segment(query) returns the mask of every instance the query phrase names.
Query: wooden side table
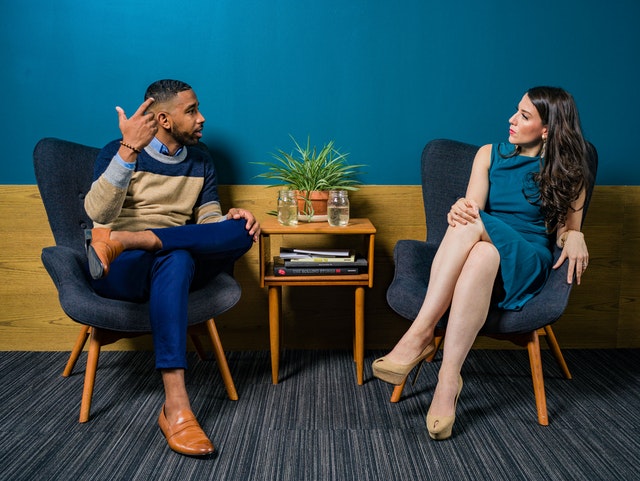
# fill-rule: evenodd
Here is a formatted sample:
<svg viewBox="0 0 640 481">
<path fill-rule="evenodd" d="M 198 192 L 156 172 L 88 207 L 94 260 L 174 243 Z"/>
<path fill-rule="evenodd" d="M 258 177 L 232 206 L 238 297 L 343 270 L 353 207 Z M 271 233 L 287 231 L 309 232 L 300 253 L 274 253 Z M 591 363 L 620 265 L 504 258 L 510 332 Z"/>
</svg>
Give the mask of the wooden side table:
<svg viewBox="0 0 640 481">
<path fill-rule="evenodd" d="M 282 226 L 274 216 L 261 221 L 261 230 L 259 246 L 260 268 L 260 286 L 268 288 L 270 343 L 273 385 L 278 383 L 280 344 L 280 327 L 282 287 L 287 286 L 355 286 L 354 355 L 358 385 L 363 385 L 364 343 L 364 287 L 373 287 L 374 259 L 374 246 L 376 229 L 368 218 L 351 218 L 348 225 L 343 227 L 332 227 L 326 222 L 311 223 L 299 222 L 297 226 Z M 340 235 L 363 235 L 366 252 L 362 253 L 368 258 L 368 272 L 356 275 L 298 276 L 281 277 L 273 275 L 271 248 L 271 237 L 277 235 L 303 235 L 325 235 L 329 236 Z"/>
</svg>

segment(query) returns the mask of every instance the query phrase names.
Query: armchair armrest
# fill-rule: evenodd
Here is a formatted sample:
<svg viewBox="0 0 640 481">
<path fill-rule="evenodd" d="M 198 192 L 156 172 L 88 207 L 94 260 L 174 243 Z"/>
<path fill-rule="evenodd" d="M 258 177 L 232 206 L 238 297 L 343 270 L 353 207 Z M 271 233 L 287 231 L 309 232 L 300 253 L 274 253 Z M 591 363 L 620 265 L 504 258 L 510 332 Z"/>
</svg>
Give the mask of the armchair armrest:
<svg viewBox="0 0 640 481">
<path fill-rule="evenodd" d="M 150 332 L 151 328 L 148 311 L 148 302 L 133 302 L 102 297 L 95 292 L 89 280 L 84 253 L 65 246 L 44 247 L 41 257 L 44 265 L 58 291 L 60 304 L 65 313 L 76 322 L 100 328 L 124 332 Z M 199 288 L 190 293 L 188 316 L 190 325 L 201 323 L 226 311 L 235 305 L 240 298 L 241 289 L 237 281 L 225 270 Z"/>
<path fill-rule="evenodd" d="M 86 265 L 86 258 L 82 252 L 65 246 L 53 246 L 44 248 L 41 255 L 41 259 L 57 290 L 60 304 L 64 312 L 73 320 L 82 324 L 101 328 L 126 332 L 144 332 L 149 331 L 148 310 L 146 303 L 137 303 L 106 298 L 99 296 L 92 287 L 89 281 Z"/>
<path fill-rule="evenodd" d="M 526 303 L 520 311 L 505 311 L 497 309 L 492 309 L 482 330 L 483 333 L 525 333 L 555 322 L 560 318 L 567 306 L 572 284 L 567 284 L 568 266 L 568 261 L 565 261 L 558 269 L 552 270 L 546 283 L 541 291 Z M 562 250 L 555 245 L 553 263 L 557 262 Z"/>
<path fill-rule="evenodd" d="M 399 240 L 394 249 L 394 257 L 395 269 L 394 278 L 387 291 L 387 302 L 396 313 L 410 320 L 415 318 L 423 302 L 427 290 L 432 262 L 438 246 L 423 241 L 411 240 Z"/>
<path fill-rule="evenodd" d="M 395 277 L 401 276 L 413 279 L 415 282 L 424 283 L 425 289 L 428 282 L 429 278 L 432 261 L 437 251 L 438 246 L 429 244 L 423 241 L 413 240 L 399 240 L 394 249 Z"/>
<path fill-rule="evenodd" d="M 81 289 L 79 290 L 91 289 L 84 266 L 86 258 L 78 251 L 65 246 L 53 246 L 42 249 L 41 259 L 44 266 L 59 292 L 63 289 Z"/>
</svg>

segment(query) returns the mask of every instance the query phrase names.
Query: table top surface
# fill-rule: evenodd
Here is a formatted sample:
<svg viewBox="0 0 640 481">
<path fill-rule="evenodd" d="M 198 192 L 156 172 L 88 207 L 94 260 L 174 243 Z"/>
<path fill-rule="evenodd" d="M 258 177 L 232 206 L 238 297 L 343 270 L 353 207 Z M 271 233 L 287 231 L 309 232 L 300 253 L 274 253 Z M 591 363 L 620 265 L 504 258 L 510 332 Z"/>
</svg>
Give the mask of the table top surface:
<svg viewBox="0 0 640 481">
<path fill-rule="evenodd" d="M 299 221 L 297 226 L 285 226 L 280 224 L 275 216 L 270 216 L 260 221 L 262 235 L 281 234 L 311 234 L 316 233 L 342 235 L 365 234 L 376 234 L 376 229 L 369 219 L 365 218 L 351 218 L 347 226 L 339 227 L 330 226 L 327 221 L 321 222 L 313 222 Z"/>
</svg>

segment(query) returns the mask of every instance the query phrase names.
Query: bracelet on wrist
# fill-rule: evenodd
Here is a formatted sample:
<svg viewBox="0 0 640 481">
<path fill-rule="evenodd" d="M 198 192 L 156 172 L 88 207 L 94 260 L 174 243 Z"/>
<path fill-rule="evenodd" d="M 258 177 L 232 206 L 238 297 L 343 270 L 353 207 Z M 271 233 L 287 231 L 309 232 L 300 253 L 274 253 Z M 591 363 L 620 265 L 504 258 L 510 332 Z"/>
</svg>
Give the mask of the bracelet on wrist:
<svg viewBox="0 0 640 481">
<path fill-rule="evenodd" d="M 133 146 L 124 142 L 125 141 L 120 141 L 120 144 L 125 147 L 131 150 L 137 154 L 140 154 L 141 152 L 142 151 Z"/>
</svg>

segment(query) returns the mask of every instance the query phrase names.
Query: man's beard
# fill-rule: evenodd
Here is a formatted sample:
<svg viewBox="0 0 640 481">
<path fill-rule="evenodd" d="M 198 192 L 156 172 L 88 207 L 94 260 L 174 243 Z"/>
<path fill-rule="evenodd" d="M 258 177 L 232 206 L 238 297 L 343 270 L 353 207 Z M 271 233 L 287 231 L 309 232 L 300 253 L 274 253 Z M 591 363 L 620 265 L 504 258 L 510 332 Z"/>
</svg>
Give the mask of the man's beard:
<svg viewBox="0 0 640 481">
<path fill-rule="evenodd" d="M 176 141 L 182 145 L 190 146 L 191 145 L 195 145 L 198 143 L 199 139 L 192 134 L 182 131 L 177 130 L 172 127 L 171 134 Z"/>
</svg>

